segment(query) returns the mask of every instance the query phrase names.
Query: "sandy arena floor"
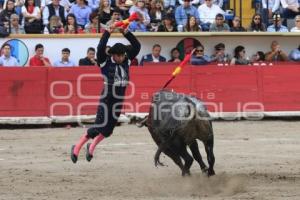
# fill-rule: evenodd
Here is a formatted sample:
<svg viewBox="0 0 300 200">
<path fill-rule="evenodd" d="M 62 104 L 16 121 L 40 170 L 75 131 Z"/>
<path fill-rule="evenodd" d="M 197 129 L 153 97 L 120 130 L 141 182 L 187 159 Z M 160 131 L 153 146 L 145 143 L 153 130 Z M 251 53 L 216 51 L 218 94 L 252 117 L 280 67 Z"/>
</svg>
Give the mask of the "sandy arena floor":
<svg viewBox="0 0 300 200">
<path fill-rule="evenodd" d="M 174 200 L 179 199 L 209 199 L 214 200 L 229 199 L 267 199 L 284 200 L 289 199 L 300 200 L 300 122 L 268 121 L 243 121 L 241 122 L 214 122 L 215 138 L 216 176 L 208 178 L 200 172 L 199 165 L 195 161 L 191 170 L 192 176 L 182 178 L 179 169 L 168 157 L 162 156 L 161 160 L 169 167 L 154 167 L 153 158 L 156 148 L 146 128 L 140 129 L 132 125 L 124 125 L 116 128 L 113 136 L 103 142 L 97 147 L 94 159 L 89 164 L 84 157 L 85 147 L 81 153 L 78 163 L 74 164 L 70 161 L 69 154 L 71 144 L 75 143 L 83 132 L 84 128 L 64 128 L 13 130 L 0 130 L 0 200 L 50 200 L 54 199 L 65 200 L 95 200 L 160 199 Z M 206 157 L 201 143 L 201 154 Z"/>
</svg>

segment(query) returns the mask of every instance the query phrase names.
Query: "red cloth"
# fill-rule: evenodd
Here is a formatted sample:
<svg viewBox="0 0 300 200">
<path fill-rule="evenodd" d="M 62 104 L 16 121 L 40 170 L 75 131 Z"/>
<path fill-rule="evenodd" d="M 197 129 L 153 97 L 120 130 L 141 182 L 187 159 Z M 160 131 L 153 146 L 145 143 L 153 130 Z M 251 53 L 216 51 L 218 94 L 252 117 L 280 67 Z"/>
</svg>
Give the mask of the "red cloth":
<svg viewBox="0 0 300 200">
<path fill-rule="evenodd" d="M 28 5 L 27 10 L 28 13 L 32 14 L 34 10 L 34 6 L 32 5 Z"/>
<path fill-rule="evenodd" d="M 30 58 L 29 65 L 31 67 L 45 66 L 43 62 L 39 57 L 35 56 L 34 56 Z M 49 59 L 45 57 L 44 58 L 45 60 L 50 63 Z"/>
</svg>

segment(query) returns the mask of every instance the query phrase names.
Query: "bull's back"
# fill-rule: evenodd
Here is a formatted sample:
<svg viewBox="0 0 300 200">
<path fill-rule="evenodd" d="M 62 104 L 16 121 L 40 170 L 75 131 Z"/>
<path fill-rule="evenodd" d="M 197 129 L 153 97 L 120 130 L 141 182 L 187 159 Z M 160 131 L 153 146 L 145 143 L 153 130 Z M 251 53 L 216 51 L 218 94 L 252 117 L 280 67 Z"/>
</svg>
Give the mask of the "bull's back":
<svg viewBox="0 0 300 200">
<path fill-rule="evenodd" d="M 210 121 L 209 115 L 204 104 L 200 100 L 195 97 L 164 90 L 155 93 L 153 97 L 151 109 L 150 108 L 148 123 L 150 132 L 154 141 L 158 144 L 165 140 L 173 134 L 177 134 L 186 139 L 186 143 L 191 143 L 195 138 L 205 141 L 212 133 L 212 129 Z M 182 120 L 174 119 L 176 118 L 172 115 L 177 111 L 177 115 L 184 117 L 192 113 L 196 116 Z M 186 107 L 184 103 L 189 103 L 191 106 L 191 108 Z M 167 112 L 168 110 L 172 111 L 172 108 L 175 112 Z M 176 105 L 174 109 L 174 104 L 178 104 L 179 106 Z M 183 105 L 180 108 L 180 103 Z"/>
</svg>

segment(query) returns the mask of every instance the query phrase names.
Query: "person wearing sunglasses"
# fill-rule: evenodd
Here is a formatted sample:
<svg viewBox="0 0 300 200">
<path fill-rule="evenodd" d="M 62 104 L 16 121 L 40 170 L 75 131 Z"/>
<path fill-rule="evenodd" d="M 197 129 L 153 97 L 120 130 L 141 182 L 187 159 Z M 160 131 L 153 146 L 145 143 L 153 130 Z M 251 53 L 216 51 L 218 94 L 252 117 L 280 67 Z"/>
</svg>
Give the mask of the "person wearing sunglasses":
<svg viewBox="0 0 300 200">
<path fill-rule="evenodd" d="M 282 22 L 280 14 L 274 14 L 273 17 L 273 25 L 271 25 L 267 28 L 267 32 L 289 32 L 288 28 L 286 26 L 282 25 Z"/>
<path fill-rule="evenodd" d="M 262 0 L 262 6 L 263 20 L 264 24 L 269 25 L 270 23 L 269 24 L 269 19 L 272 19 L 273 14 L 277 12 L 278 12 L 280 5 L 280 0 Z"/>
<path fill-rule="evenodd" d="M 248 32 L 265 32 L 266 30 L 265 24 L 262 21 L 262 17 L 261 15 L 257 13 L 258 14 L 255 14 L 253 15 L 251 23 L 249 27 L 248 28 Z"/>
<path fill-rule="evenodd" d="M 191 63 L 193 65 L 205 65 L 210 63 L 211 61 L 210 57 L 204 54 L 204 47 L 201 43 L 200 45 L 196 46 L 195 50 L 194 48 L 192 52 Z"/>
<path fill-rule="evenodd" d="M 294 26 L 291 30 L 291 32 L 300 32 L 300 15 L 297 15 L 295 18 L 295 28 Z"/>
<path fill-rule="evenodd" d="M 231 61 L 230 64 L 231 65 L 249 65 L 250 63 L 249 59 L 246 56 L 246 51 L 244 46 L 238 45 L 240 46 L 237 46 L 234 50 L 234 56 Z"/>
</svg>

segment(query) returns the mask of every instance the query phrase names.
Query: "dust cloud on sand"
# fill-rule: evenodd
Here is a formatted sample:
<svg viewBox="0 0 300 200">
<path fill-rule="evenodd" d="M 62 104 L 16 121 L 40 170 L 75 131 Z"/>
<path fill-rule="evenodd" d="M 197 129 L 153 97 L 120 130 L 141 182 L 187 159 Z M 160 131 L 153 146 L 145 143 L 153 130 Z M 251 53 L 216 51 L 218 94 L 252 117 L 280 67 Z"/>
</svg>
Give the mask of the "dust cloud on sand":
<svg viewBox="0 0 300 200">
<path fill-rule="evenodd" d="M 84 132 L 84 128 L 60 128 L 0 130 L 0 200 L 63 200 L 67 199 L 86 200 L 122 200 L 140 199 L 151 200 L 183 200 L 197 199 L 220 200 L 244 199 L 299 200 L 300 194 L 300 123 L 296 121 L 241 121 L 239 122 L 214 122 L 215 142 L 215 155 L 216 159 L 215 170 L 217 175 L 209 178 L 201 172 L 199 165 L 195 161 L 191 167 L 191 177 L 182 177 L 179 169 L 167 156 L 162 156 L 161 161 L 168 166 L 156 168 L 153 160 L 154 154 L 157 148 L 151 138 L 146 128 L 140 129 L 131 125 L 124 125 L 117 127 L 113 135 L 109 138 L 104 140 L 96 149 L 94 158 L 90 163 L 85 160 L 85 146 L 82 150 L 77 164 L 73 164 L 70 160 L 70 148 Z M 200 151 L 205 161 L 206 157 L 203 145 L 199 143 Z"/>
</svg>

